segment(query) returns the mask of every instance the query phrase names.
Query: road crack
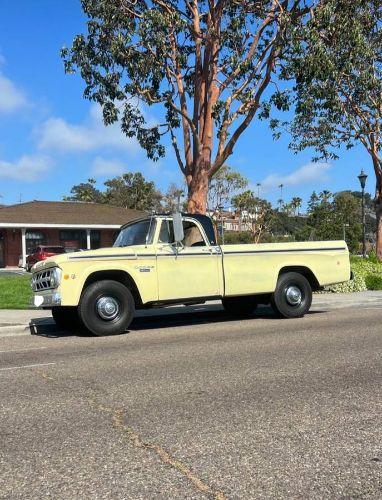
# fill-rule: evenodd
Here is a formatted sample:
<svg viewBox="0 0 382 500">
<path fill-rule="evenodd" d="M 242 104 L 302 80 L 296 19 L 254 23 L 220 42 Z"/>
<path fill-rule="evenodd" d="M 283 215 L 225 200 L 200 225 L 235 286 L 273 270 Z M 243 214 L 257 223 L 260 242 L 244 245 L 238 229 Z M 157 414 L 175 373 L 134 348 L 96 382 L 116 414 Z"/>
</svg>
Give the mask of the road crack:
<svg viewBox="0 0 382 500">
<path fill-rule="evenodd" d="M 138 432 L 126 424 L 126 410 L 123 408 L 114 408 L 101 403 L 93 397 L 88 396 L 84 398 L 89 402 L 90 406 L 98 411 L 110 416 L 113 427 L 121 432 L 135 448 L 146 450 L 153 453 L 166 465 L 176 470 L 192 484 L 199 492 L 204 494 L 208 497 L 215 500 L 226 500 L 225 494 L 219 490 L 215 490 L 195 474 L 189 466 L 174 457 L 160 445 L 145 441 Z M 58 380 L 43 370 L 36 371 L 47 383 L 52 382 L 58 383 Z M 90 391 L 94 392 L 93 387 Z"/>
<path fill-rule="evenodd" d="M 193 472 L 190 467 L 174 457 L 160 445 L 145 441 L 138 432 L 126 424 L 126 411 L 122 408 L 115 409 L 98 403 L 93 400 L 92 405 L 97 410 L 110 415 L 114 428 L 122 431 L 129 441 L 134 447 L 150 451 L 154 453 L 163 463 L 173 468 L 183 475 L 187 480 L 191 482 L 198 491 L 216 500 L 226 500 L 226 495 L 222 492 L 214 489 L 206 483 Z"/>
</svg>

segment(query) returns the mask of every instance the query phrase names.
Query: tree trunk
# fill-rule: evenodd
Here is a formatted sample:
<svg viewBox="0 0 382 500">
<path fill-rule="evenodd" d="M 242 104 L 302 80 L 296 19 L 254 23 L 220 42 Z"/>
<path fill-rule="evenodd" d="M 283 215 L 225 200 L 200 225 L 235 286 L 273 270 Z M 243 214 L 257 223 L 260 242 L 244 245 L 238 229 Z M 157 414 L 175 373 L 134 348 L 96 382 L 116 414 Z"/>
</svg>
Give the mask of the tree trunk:
<svg viewBox="0 0 382 500">
<path fill-rule="evenodd" d="M 376 204 L 376 217 L 377 221 L 376 236 L 376 252 L 377 258 L 379 262 L 382 262 L 382 204 Z"/>
<path fill-rule="evenodd" d="M 207 207 L 207 199 L 209 184 L 208 172 L 202 170 L 202 171 L 195 173 L 189 186 L 188 187 L 188 213 L 196 213 L 205 214 Z"/>
<path fill-rule="evenodd" d="M 207 200 L 209 185 L 209 173 L 211 166 L 211 162 L 209 157 L 205 158 L 202 155 L 197 164 L 193 175 L 188 186 L 188 213 L 196 213 L 205 214 L 207 209 Z"/>
<path fill-rule="evenodd" d="M 373 164 L 376 178 L 375 204 L 377 228 L 376 229 L 376 253 L 378 261 L 382 263 L 382 162 L 379 156 L 377 151 L 374 151 L 372 155 Z"/>
</svg>

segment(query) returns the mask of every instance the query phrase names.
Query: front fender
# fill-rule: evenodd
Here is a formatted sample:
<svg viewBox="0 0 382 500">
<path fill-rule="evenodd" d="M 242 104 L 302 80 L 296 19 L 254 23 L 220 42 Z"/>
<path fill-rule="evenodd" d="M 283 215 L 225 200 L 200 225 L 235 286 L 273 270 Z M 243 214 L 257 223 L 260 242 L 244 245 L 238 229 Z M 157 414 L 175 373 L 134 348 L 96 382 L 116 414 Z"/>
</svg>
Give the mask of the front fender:
<svg viewBox="0 0 382 500">
<path fill-rule="evenodd" d="M 59 291 L 61 294 L 61 304 L 64 306 L 75 306 L 79 304 L 80 298 L 85 285 L 88 279 L 95 273 L 103 272 L 104 279 L 107 279 L 107 272 L 113 273 L 118 272 L 128 274 L 135 283 L 141 297 L 143 304 L 147 302 L 158 300 L 158 289 L 156 265 L 155 259 L 151 263 L 147 260 L 134 259 L 128 262 L 125 261 L 108 263 L 104 262 L 92 262 L 91 264 L 82 262 L 69 262 L 61 265 L 62 271 L 62 279 Z M 110 279 L 114 279 L 111 275 Z"/>
</svg>

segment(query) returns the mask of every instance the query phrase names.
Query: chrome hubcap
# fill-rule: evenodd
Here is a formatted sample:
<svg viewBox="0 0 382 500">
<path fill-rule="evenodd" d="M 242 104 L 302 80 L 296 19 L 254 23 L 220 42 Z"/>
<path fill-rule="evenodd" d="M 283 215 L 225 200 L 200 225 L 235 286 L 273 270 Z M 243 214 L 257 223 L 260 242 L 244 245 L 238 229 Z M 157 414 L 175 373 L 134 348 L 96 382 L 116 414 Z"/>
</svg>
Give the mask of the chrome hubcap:
<svg viewBox="0 0 382 500">
<path fill-rule="evenodd" d="M 119 304 L 115 298 L 111 297 L 102 297 L 96 301 L 96 309 L 98 314 L 101 318 L 105 320 L 110 321 L 116 318 L 119 312 Z"/>
<path fill-rule="evenodd" d="M 286 298 L 288 303 L 293 306 L 297 306 L 301 304 L 302 300 L 302 294 L 300 289 L 296 286 L 288 286 L 286 290 Z"/>
</svg>

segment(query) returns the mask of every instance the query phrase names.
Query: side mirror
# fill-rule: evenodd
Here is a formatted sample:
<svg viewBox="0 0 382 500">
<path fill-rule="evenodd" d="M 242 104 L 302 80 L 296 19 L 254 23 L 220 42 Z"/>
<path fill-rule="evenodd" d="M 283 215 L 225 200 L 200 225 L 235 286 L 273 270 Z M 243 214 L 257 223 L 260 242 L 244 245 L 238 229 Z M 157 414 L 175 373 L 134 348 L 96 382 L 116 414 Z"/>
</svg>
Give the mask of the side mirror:
<svg viewBox="0 0 382 500">
<path fill-rule="evenodd" d="M 184 238 L 184 233 L 183 226 L 182 217 L 181 213 L 175 213 L 172 215 L 173 221 L 174 239 L 175 243 L 181 243 Z"/>
</svg>

